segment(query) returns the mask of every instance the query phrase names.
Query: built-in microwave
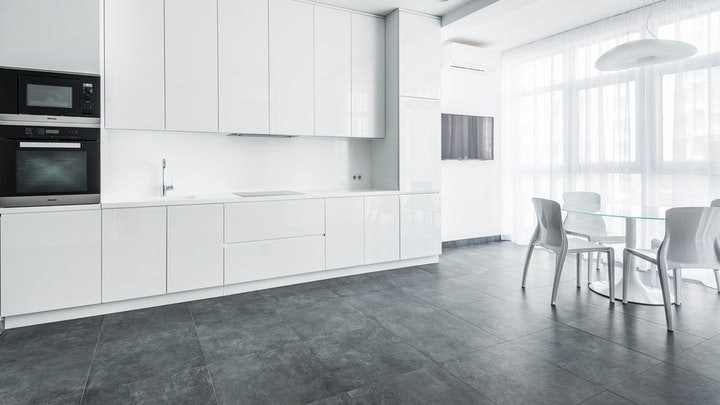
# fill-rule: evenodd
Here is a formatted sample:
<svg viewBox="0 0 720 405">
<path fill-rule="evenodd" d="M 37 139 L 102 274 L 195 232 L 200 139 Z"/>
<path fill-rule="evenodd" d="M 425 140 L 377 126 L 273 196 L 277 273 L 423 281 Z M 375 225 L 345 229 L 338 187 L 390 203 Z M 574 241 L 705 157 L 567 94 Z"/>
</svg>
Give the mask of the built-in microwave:
<svg viewBox="0 0 720 405">
<path fill-rule="evenodd" d="M 73 127 L 54 124 L 47 124 L 43 126 L 15 123 L 0 123 L 0 207 L 91 204 L 100 202 L 100 126 Z"/>
<path fill-rule="evenodd" d="M 46 122 L 59 122 L 85 124 L 100 124 L 100 76 L 96 75 L 0 67 L 0 121 Z"/>
</svg>

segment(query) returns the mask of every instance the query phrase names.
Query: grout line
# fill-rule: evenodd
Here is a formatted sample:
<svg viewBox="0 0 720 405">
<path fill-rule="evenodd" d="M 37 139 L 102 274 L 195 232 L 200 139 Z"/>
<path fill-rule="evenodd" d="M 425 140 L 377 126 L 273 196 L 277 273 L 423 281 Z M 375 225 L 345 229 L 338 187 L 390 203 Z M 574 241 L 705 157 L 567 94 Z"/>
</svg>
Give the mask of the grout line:
<svg viewBox="0 0 720 405">
<path fill-rule="evenodd" d="M 212 377 L 202 345 L 200 341 L 196 323 L 194 317 L 190 303 L 186 303 L 186 305 L 190 314 L 193 327 L 198 344 L 201 350 L 201 354 L 203 358 L 203 367 L 206 369 L 210 383 L 216 403 L 220 403 L 219 402 L 216 391 Z"/>
<path fill-rule="evenodd" d="M 101 324 L 98 333 L 95 346 L 93 350 L 93 353 L 88 370 L 79 403 L 82 404 L 85 394 L 87 390 L 87 386 L 89 379 L 94 363 L 98 346 L 99 346 L 100 339 L 102 335 L 102 332 L 104 328 L 105 320 L 105 316 L 103 316 Z"/>
</svg>

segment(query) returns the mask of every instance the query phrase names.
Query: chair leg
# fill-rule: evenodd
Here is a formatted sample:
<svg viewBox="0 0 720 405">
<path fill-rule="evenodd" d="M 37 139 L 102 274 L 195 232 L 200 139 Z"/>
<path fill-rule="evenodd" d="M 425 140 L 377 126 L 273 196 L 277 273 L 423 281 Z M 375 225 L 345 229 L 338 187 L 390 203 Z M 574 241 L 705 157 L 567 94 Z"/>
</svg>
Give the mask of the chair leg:
<svg viewBox="0 0 720 405">
<path fill-rule="evenodd" d="M 669 283 L 667 270 L 665 266 L 661 264 L 658 265 L 661 289 L 663 297 L 665 313 L 666 314 L 667 330 L 671 332 L 674 330 L 672 315 L 671 310 L 671 306 L 669 290 Z"/>
<path fill-rule="evenodd" d="M 608 264 L 609 296 L 611 305 L 615 303 L 615 275 L 613 263 L 614 263 L 614 252 L 612 249 L 607 251 Z M 597 256 L 600 256 L 599 252 Z"/>
<path fill-rule="evenodd" d="M 626 249 L 623 256 L 623 283 L 622 300 L 624 304 L 627 304 L 628 300 L 629 277 L 630 277 L 628 265 L 630 254 Z"/>
<path fill-rule="evenodd" d="M 556 261 L 554 282 L 553 287 L 551 301 L 551 305 L 554 306 L 556 305 L 556 301 L 558 289 L 559 284 L 562 270 L 567 253 L 567 249 L 564 249 L 556 254 Z"/>
<path fill-rule="evenodd" d="M 592 252 L 588 252 L 588 257 L 587 272 L 588 270 L 587 279 L 587 284 L 590 284 L 591 280 L 591 274 L 593 258 L 593 254 Z"/>
<path fill-rule="evenodd" d="M 682 269 L 676 268 L 674 271 L 674 284 L 675 306 L 681 306 L 682 283 Z"/>
<path fill-rule="evenodd" d="M 582 255 L 581 253 L 577 253 L 576 256 L 576 286 L 577 288 L 581 288 L 580 280 L 581 274 L 580 276 L 581 271 Z"/>
<path fill-rule="evenodd" d="M 521 287 L 525 289 L 527 275 L 529 266 L 533 251 L 535 246 L 532 244 L 530 244 L 527 251 L 526 256 L 524 267 Z"/>
<path fill-rule="evenodd" d="M 717 289 L 719 294 L 720 294 L 720 270 L 716 269 L 714 270 L 714 274 L 715 276 Z"/>
</svg>

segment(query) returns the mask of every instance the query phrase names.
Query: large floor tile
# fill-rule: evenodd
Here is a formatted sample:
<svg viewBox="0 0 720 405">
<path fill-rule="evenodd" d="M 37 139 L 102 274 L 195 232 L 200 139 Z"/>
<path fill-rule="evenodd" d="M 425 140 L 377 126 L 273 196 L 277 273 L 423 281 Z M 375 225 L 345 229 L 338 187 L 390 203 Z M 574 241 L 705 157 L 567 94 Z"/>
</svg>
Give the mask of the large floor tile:
<svg viewBox="0 0 720 405">
<path fill-rule="evenodd" d="M 663 363 L 653 368 L 639 374 L 611 388 L 609 390 L 640 405 L 661 405 L 665 404 L 672 405 L 717 405 L 720 397 L 720 383 L 695 374 L 667 363 Z"/>
<path fill-rule="evenodd" d="M 297 343 L 274 350 L 243 357 L 237 357 L 208 366 L 218 399 L 220 404 L 302 404 L 333 396 L 343 392 L 342 386 L 322 364 L 305 344 Z"/>
<path fill-rule="evenodd" d="M 334 298 L 305 307 L 297 308 L 283 308 L 278 311 L 278 315 L 283 319 L 303 338 L 307 338 L 340 333 L 361 329 L 375 324 L 375 322 L 341 298 Z"/>
<path fill-rule="evenodd" d="M 383 290 L 393 288 L 392 285 L 383 281 L 374 273 L 365 273 L 367 274 L 362 274 L 327 280 L 327 284 L 328 288 L 340 296 L 350 296 L 375 291 Z"/>
<path fill-rule="evenodd" d="M 25 327 L 7 330 L 0 338 L 0 364 L 11 358 L 18 357 L 31 357 L 57 354 L 62 351 L 70 348 L 97 344 L 103 317 L 99 316 Z"/>
<path fill-rule="evenodd" d="M 193 322 L 188 305 L 184 303 L 143 309 L 106 315 L 104 318 L 102 330 L 100 338 L 100 344 L 126 338 L 139 336 L 177 329 L 186 329 L 192 326 Z"/>
<path fill-rule="evenodd" d="M 248 292 L 232 295 L 195 301 L 189 303 L 194 322 L 198 325 L 216 323 L 234 319 L 241 316 L 252 315 L 266 315 L 270 316 L 274 315 L 277 308 L 276 303 L 271 299 L 265 297 L 258 292 Z"/>
<path fill-rule="evenodd" d="M 619 396 L 609 391 L 604 391 L 596 396 L 587 400 L 582 402 L 581 405 L 633 405 L 633 402 Z"/>
<path fill-rule="evenodd" d="M 677 366 L 720 382 L 720 336 L 710 340 L 708 340 L 688 350 L 671 357 L 668 361 Z"/>
<path fill-rule="evenodd" d="M 340 297 L 330 288 L 331 284 L 329 281 L 320 281 L 318 282 L 306 283 L 258 291 L 262 296 L 273 301 L 276 308 L 297 308 L 311 305 L 333 298 Z"/>
<path fill-rule="evenodd" d="M 376 325 L 364 329 L 310 340 L 308 344 L 317 357 L 335 376 L 345 390 L 349 390 L 413 370 L 423 367 L 430 363 L 428 359 L 409 345 L 382 327 Z"/>
<path fill-rule="evenodd" d="M 603 389 L 537 356 L 530 354 L 510 343 L 500 345 L 445 362 L 442 367 L 473 387 L 489 399 L 498 404 L 577 404 L 598 394 Z"/>
<path fill-rule="evenodd" d="M 644 355 L 638 352 L 588 333 L 571 327 L 561 325 L 514 340 L 513 344 L 536 356 L 540 357 L 558 366 L 599 386 L 607 388 L 660 363 L 660 360 Z"/>
<path fill-rule="evenodd" d="M 450 279 L 441 279 L 425 285 L 419 285 L 400 288 L 405 292 L 415 296 L 439 308 L 446 308 L 478 301 L 489 296 L 475 289 L 466 286 L 459 282 L 455 282 L 451 277 Z"/>
<path fill-rule="evenodd" d="M 589 316 L 598 315 L 606 315 L 611 310 L 587 303 L 585 298 L 581 295 L 579 296 L 572 293 L 558 293 L 557 301 L 555 306 L 551 306 L 552 287 L 546 287 L 529 290 L 522 290 L 518 287 L 515 293 L 501 297 L 499 298 L 502 300 L 538 314 L 560 322 L 572 322 Z M 560 288 L 576 290 L 574 281 L 567 281 L 562 283 Z"/>
<path fill-rule="evenodd" d="M 84 393 L 82 404 L 145 404 L 149 405 L 160 404 L 166 404 L 209 405 L 218 403 L 217 402 L 207 368 L 202 367 L 182 371 L 176 374 L 160 376 L 105 389 L 89 389 Z"/>
</svg>

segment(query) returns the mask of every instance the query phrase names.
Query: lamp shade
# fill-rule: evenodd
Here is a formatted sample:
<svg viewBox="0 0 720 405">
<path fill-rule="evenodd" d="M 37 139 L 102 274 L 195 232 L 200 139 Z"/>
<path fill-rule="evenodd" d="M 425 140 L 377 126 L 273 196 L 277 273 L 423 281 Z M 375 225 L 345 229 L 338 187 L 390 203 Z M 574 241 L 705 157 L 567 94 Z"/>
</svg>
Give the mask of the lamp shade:
<svg viewBox="0 0 720 405">
<path fill-rule="evenodd" d="M 627 69 L 683 59 L 691 56 L 697 53 L 697 48 L 690 44 L 680 41 L 661 39 L 643 39 L 626 42 L 611 49 L 599 57 L 595 64 L 596 69 L 603 71 L 611 71 Z"/>
</svg>

